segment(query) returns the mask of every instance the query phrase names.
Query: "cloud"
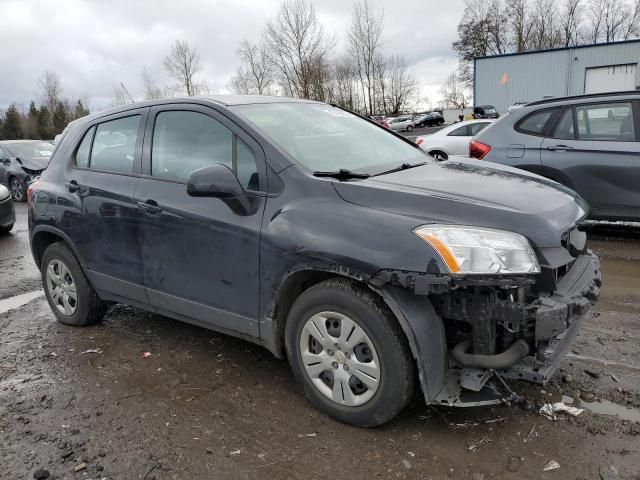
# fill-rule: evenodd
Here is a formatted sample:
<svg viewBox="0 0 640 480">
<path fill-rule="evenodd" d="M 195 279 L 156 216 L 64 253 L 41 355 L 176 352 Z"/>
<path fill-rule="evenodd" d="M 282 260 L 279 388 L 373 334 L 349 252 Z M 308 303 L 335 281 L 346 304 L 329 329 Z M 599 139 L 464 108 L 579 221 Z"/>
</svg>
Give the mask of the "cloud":
<svg viewBox="0 0 640 480">
<path fill-rule="evenodd" d="M 2 65 L 0 79 L 0 109 L 14 102 L 25 105 L 39 94 L 38 78 L 47 68 L 59 74 L 65 96 L 89 99 L 92 110 L 110 106 L 114 85 L 123 82 L 134 97 L 142 95 L 141 73 L 143 66 L 156 78 L 159 85 L 172 85 L 163 68 L 162 61 L 174 39 L 184 39 L 199 49 L 202 70 L 200 76 L 215 91 L 225 92 L 238 63 L 235 51 L 241 39 L 259 40 L 266 20 L 276 12 L 280 2 L 276 0 L 157 0 L 152 2 L 129 0 L 28 0 L 0 0 L 0 38 Z M 424 90 L 435 96 L 440 84 L 455 67 L 456 61 L 451 45 L 456 35 L 456 26 L 463 9 L 463 1 L 406 0 L 402 3 L 374 0 L 375 7 L 384 11 L 385 52 L 404 55 Z M 312 0 L 326 32 L 336 37 L 336 54 L 346 47 L 346 32 L 355 0 Z"/>
</svg>

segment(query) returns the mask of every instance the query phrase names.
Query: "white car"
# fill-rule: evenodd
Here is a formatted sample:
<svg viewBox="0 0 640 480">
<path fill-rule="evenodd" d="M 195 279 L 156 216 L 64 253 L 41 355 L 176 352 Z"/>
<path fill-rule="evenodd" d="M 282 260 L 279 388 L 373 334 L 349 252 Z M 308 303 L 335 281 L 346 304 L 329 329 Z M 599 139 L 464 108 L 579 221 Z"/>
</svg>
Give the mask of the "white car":
<svg viewBox="0 0 640 480">
<path fill-rule="evenodd" d="M 409 131 L 413 130 L 414 126 L 414 121 L 412 117 L 404 116 L 403 117 L 391 118 L 387 118 L 388 124 L 388 128 L 394 131 Z"/>
<path fill-rule="evenodd" d="M 415 141 L 422 149 L 437 160 L 447 160 L 449 156 L 454 155 L 469 156 L 469 143 L 472 137 L 476 135 L 483 129 L 492 123 L 495 120 L 485 119 L 458 122 L 446 127 L 430 135 L 417 137 Z"/>
</svg>

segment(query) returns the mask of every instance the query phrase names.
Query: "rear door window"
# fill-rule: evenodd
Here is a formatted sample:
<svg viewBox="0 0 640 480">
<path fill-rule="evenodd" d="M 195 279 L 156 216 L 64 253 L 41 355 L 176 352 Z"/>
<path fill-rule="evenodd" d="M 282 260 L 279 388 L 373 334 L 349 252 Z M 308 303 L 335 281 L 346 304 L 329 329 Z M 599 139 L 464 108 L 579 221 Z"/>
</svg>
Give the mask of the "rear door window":
<svg viewBox="0 0 640 480">
<path fill-rule="evenodd" d="M 469 130 L 468 125 L 465 125 L 454 130 L 447 135 L 449 136 L 469 136 Z"/>
<path fill-rule="evenodd" d="M 577 127 L 579 140 L 599 141 L 614 141 L 625 142 L 636 141 L 632 104 L 628 102 L 617 102 L 606 104 L 580 105 L 576 109 Z"/>
<path fill-rule="evenodd" d="M 76 152 L 75 158 L 75 162 L 78 167 L 85 168 L 89 168 L 89 163 L 91 147 L 95 127 L 92 127 L 85 135 Z"/>
<path fill-rule="evenodd" d="M 553 138 L 558 139 L 573 140 L 575 137 L 573 110 L 573 108 L 566 108 L 562 114 L 561 118 L 556 127 L 552 136 Z"/>
<path fill-rule="evenodd" d="M 481 122 L 479 123 L 474 123 L 469 125 L 469 136 L 474 136 L 476 135 L 485 128 L 489 125 L 489 122 Z"/>
<path fill-rule="evenodd" d="M 97 125 L 89 162 L 89 168 L 115 172 L 132 173 L 134 169 L 134 164 L 135 148 L 141 115 L 134 115 L 125 118 L 121 118 L 106 122 Z"/>
</svg>

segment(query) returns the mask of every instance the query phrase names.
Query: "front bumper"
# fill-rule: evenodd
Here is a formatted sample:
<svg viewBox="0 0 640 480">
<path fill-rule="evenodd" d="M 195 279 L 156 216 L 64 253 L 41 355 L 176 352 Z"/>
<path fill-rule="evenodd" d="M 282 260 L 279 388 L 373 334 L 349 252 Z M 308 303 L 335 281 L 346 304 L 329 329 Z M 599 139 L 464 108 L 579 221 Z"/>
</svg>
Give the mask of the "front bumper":
<svg viewBox="0 0 640 480">
<path fill-rule="evenodd" d="M 559 366 L 571 347 L 578 333 L 581 321 L 598 298 L 601 284 L 600 262 L 594 254 L 588 252 L 578 257 L 569 270 L 558 282 L 556 291 L 550 296 L 541 298 L 539 307 L 535 313 L 535 338 L 539 345 L 536 357 L 527 357 L 520 362 L 506 369 L 497 371 L 502 377 L 514 379 L 521 379 L 543 384 L 547 383 Z"/>
<path fill-rule="evenodd" d="M 10 196 L 5 199 L 0 201 L 0 227 L 7 227 L 15 223 L 15 214 L 13 202 Z"/>
</svg>

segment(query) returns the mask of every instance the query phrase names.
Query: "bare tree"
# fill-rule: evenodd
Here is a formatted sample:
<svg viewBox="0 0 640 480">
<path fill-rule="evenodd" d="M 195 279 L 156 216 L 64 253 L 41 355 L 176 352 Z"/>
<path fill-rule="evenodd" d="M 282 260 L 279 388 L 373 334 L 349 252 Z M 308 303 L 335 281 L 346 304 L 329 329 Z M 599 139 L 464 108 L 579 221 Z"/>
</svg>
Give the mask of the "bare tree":
<svg viewBox="0 0 640 480">
<path fill-rule="evenodd" d="M 113 82 L 112 106 L 114 107 L 123 106 L 132 103 L 126 91 L 121 83 L 117 83 Z"/>
<path fill-rule="evenodd" d="M 373 115 L 375 107 L 376 60 L 381 46 L 383 29 L 382 20 L 382 13 L 376 14 L 373 10 L 370 0 L 360 0 L 354 7 L 349 34 L 350 51 L 353 56 L 360 80 L 369 115 Z"/>
<path fill-rule="evenodd" d="M 244 64 L 238 69 L 237 76 L 243 79 L 241 83 L 246 84 L 247 93 L 252 93 L 260 95 L 264 95 L 272 93 L 272 88 L 274 80 L 274 68 L 268 57 L 263 45 L 252 43 L 245 39 L 241 42 L 237 52 Z"/>
<path fill-rule="evenodd" d="M 142 81 L 144 89 L 144 99 L 151 100 L 163 98 L 164 96 L 163 92 L 161 88 L 157 86 L 153 77 L 147 69 L 143 67 L 141 74 Z"/>
<path fill-rule="evenodd" d="M 580 30 L 582 10 L 582 4 L 583 0 L 566 0 L 564 6 L 561 17 L 561 25 L 563 40 L 563 46 L 567 47 L 579 44 L 580 38 Z"/>
<path fill-rule="evenodd" d="M 328 100 L 335 104 L 353 111 L 361 111 L 359 91 L 358 93 L 359 83 L 359 79 L 351 57 L 347 55 L 340 58 L 333 64 L 331 97 Z"/>
<path fill-rule="evenodd" d="M 164 58 L 164 65 L 168 74 L 178 82 L 178 89 L 182 90 L 189 96 L 197 95 L 207 88 L 206 86 L 197 82 L 195 75 L 200 71 L 199 56 L 196 48 L 189 45 L 188 42 L 176 40 L 172 46 L 169 54 Z"/>
<path fill-rule="evenodd" d="M 589 6 L 589 17 L 590 25 L 588 36 L 590 40 L 594 43 L 601 41 L 608 42 L 612 42 L 617 40 L 625 35 L 625 21 L 631 13 L 629 6 L 622 0 L 591 0 Z"/>
<path fill-rule="evenodd" d="M 463 109 L 470 105 L 470 98 L 463 82 L 461 81 L 457 72 L 452 72 L 447 78 L 441 87 L 442 104 L 447 108 Z"/>
<path fill-rule="evenodd" d="M 46 70 L 40 77 L 38 81 L 41 91 L 42 101 L 46 106 L 49 112 L 54 112 L 60 101 L 62 89 L 59 75 L 55 72 L 48 70 Z"/>
<path fill-rule="evenodd" d="M 623 39 L 626 40 L 640 36 L 640 0 L 634 0 L 630 6 L 626 20 L 624 26 L 623 35 Z"/>
<path fill-rule="evenodd" d="M 506 8 L 509 20 L 512 39 L 511 38 L 512 49 L 516 52 L 522 52 L 526 51 L 530 38 L 533 27 L 531 22 L 529 9 L 527 0 L 506 0 Z"/>
<path fill-rule="evenodd" d="M 274 18 L 267 23 L 264 38 L 267 56 L 277 72 L 281 86 L 285 94 L 295 97 L 324 100 L 316 96 L 321 93 L 317 87 L 319 75 L 326 71 L 326 60 L 334 42 L 326 35 L 322 26 L 317 19 L 315 10 L 311 4 L 307 4 L 304 0 L 284 0 Z"/>
<path fill-rule="evenodd" d="M 415 78 L 412 73 L 408 70 L 404 57 L 397 55 L 392 55 L 387 62 L 386 99 L 387 107 L 390 113 L 398 114 L 404 109 L 409 101 L 416 92 L 417 88 L 417 83 Z"/>
<path fill-rule="evenodd" d="M 559 14 L 555 0 L 535 0 L 532 12 L 533 33 L 531 39 L 531 49 L 538 50 L 559 47 L 562 42 L 562 35 L 558 20 Z"/>
</svg>

